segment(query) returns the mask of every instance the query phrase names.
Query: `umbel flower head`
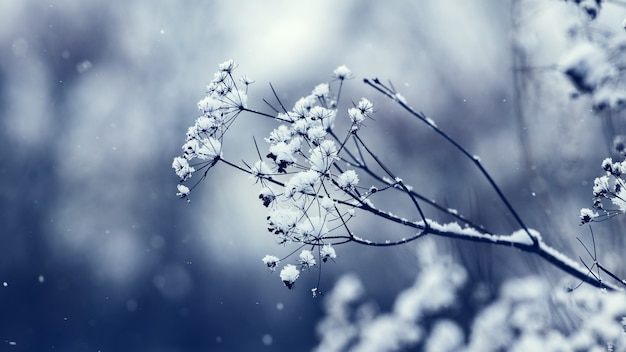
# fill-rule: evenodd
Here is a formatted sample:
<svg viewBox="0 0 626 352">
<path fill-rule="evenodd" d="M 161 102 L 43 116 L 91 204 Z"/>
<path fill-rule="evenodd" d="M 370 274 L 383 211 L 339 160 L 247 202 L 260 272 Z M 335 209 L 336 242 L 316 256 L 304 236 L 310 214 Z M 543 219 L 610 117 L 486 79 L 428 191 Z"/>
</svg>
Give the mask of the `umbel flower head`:
<svg viewBox="0 0 626 352">
<path fill-rule="evenodd" d="M 247 90 L 252 81 L 247 75 L 236 81 L 233 75 L 238 66 L 232 59 L 221 64 L 212 81 L 207 85 L 206 94 L 197 104 L 199 115 L 187 131 L 181 154 L 173 159 L 172 167 L 180 180 L 177 196 L 187 199 L 196 186 L 207 174 L 208 170 L 220 161 L 240 171 L 246 172 L 261 188 L 256 196 L 268 210 L 267 229 L 276 239 L 279 244 L 298 244 L 302 249 L 293 264 L 286 264 L 280 271 L 280 280 L 291 289 L 303 270 L 318 269 L 321 264 L 338 257 L 332 244 L 346 242 L 346 237 L 331 235 L 333 231 L 346 229 L 346 222 L 351 219 L 354 209 L 358 203 L 348 203 L 346 199 L 357 200 L 359 177 L 356 171 L 339 166 L 338 162 L 345 161 L 341 153 L 348 138 L 362 126 L 364 119 L 373 113 L 373 104 L 364 98 L 342 113 L 349 128 L 344 129 L 346 136 L 342 141 L 333 131 L 338 113 L 338 96 L 333 95 L 332 84 L 320 83 L 313 88 L 310 94 L 297 100 L 289 111 L 279 102 L 282 109 L 276 109 L 274 114 L 258 112 L 247 107 Z M 243 112 L 273 119 L 278 124 L 264 139 L 267 143 L 267 152 L 262 153 L 254 138 L 254 144 L 259 160 L 239 166 L 223 157 L 225 134 L 238 115 Z M 336 68 L 331 76 L 339 83 L 339 92 L 344 81 L 355 77 L 346 65 Z M 269 255 L 263 256 L 262 261 L 270 271 L 275 271 L 281 262 L 295 253 L 295 250 L 285 258 Z M 202 176 L 192 185 L 185 185 L 199 170 Z"/>
<path fill-rule="evenodd" d="M 181 183 L 186 181 L 192 177 L 194 173 L 201 170 L 206 171 L 218 162 L 222 155 L 222 145 L 224 133 L 233 122 L 240 112 L 246 108 L 247 102 L 247 93 L 239 89 L 232 73 L 238 65 L 233 60 L 229 60 L 219 65 L 219 71 L 215 73 L 214 78 L 208 85 L 206 90 L 207 94 L 197 104 L 200 115 L 192 126 L 188 128 L 185 142 L 182 147 L 183 151 L 182 155 L 175 157 L 172 163 L 172 167 L 179 178 Z M 190 191 L 188 187 L 183 188 L 179 187 L 177 195 L 182 198 L 188 198 Z M 252 82 L 247 77 L 244 82 L 246 86 Z M 196 164 L 191 164 L 197 159 Z"/>
</svg>

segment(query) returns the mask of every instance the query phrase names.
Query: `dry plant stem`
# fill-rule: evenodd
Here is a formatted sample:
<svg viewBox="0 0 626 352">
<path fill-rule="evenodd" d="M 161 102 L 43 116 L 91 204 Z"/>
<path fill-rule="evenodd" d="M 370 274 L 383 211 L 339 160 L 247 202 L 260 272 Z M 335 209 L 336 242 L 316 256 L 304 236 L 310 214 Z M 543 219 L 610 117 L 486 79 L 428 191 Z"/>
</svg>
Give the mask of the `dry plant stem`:
<svg viewBox="0 0 626 352">
<path fill-rule="evenodd" d="M 440 229 L 432 224 L 428 224 L 428 219 L 421 223 L 410 222 L 374 208 L 366 204 L 362 204 L 360 208 L 371 212 L 388 220 L 421 230 L 413 237 L 394 242 L 390 242 L 382 244 L 356 238 L 355 242 L 367 245 L 388 246 L 406 243 L 428 234 L 445 237 L 514 247 L 520 250 L 538 255 L 552 265 L 578 279 L 595 287 L 613 290 L 618 290 L 617 286 L 605 282 L 588 271 L 582 269 L 576 263 L 564 258 L 564 256 L 532 235 L 525 224 L 504 195 L 493 179 L 480 162 L 478 158 L 472 155 L 457 142 L 439 128 L 422 113 L 416 111 L 405 103 L 392 89 L 384 85 L 377 79 L 369 80 L 364 78 L 364 82 L 398 104 L 405 110 L 426 124 L 469 159 L 473 162 L 483 175 L 502 201 L 531 240 L 533 244 L 527 244 L 509 239 L 505 236 L 497 236 L 486 233 L 469 235 L 462 228 L 457 231 L 446 229 Z M 622 284 L 626 284 L 612 273 L 608 275 Z"/>
<path fill-rule="evenodd" d="M 377 243 L 355 237 L 351 240 L 357 243 L 372 246 L 393 246 L 407 243 L 429 234 L 455 239 L 465 240 L 482 243 L 513 247 L 525 252 L 536 254 L 557 268 L 578 279 L 595 287 L 611 290 L 620 290 L 617 286 L 604 282 L 599 279 L 589 275 L 589 272 L 578 267 L 575 262 L 569 262 L 563 259 L 556 250 L 542 242 L 538 245 L 521 243 L 510 239 L 505 236 L 492 235 L 487 233 L 475 234 L 470 234 L 462 229 L 456 230 L 444 229 L 431 223 L 428 227 L 421 222 L 416 223 L 405 220 L 380 210 L 374 208 L 364 203 L 360 208 L 390 221 L 420 230 L 415 236 L 397 241 L 381 243 Z M 626 283 L 613 275 L 609 275 L 626 286 Z"/>
<path fill-rule="evenodd" d="M 410 198 L 414 205 L 418 211 L 422 220 L 426 221 L 426 218 L 421 208 L 414 197 L 411 194 L 408 189 L 404 184 L 402 180 L 398 179 L 380 160 L 365 144 L 362 140 L 357 133 L 353 133 L 354 137 L 360 144 L 365 150 L 387 174 L 390 177 L 400 186 L 404 193 L 406 193 Z M 426 227 L 429 225 L 425 222 Z"/>
<path fill-rule="evenodd" d="M 364 82 L 400 105 L 406 111 L 426 124 L 469 159 L 480 171 L 487 180 L 492 188 L 495 190 L 501 200 L 514 217 L 518 223 L 525 231 L 535 246 L 539 245 L 538 240 L 531 235 L 527 227 L 502 192 L 490 175 L 482 165 L 478 158 L 470 154 L 468 151 L 452 138 L 440 129 L 422 113 L 416 111 L 399 98 L 397 94 L 393 90 L 381 83 L 378 79 L 374 79 L 371 81 L 368 79 L 364 79 Z"/>
<path fill-rule="evenodd" d="M 401 191 L 408 193 L 413 197 L 444 213 L 445 213 L 469 226 L 482 232 L 488 233 L 490 232 L 481 225 L 474 224 L 472 221 L 466 218 L 460 213 L 451 211 L 447 208 L 424 196 L 405 186 Z M 356 167 L 368 174 L 372 178 L 388 186 L 392 187 L 394 183 L 392 183 L 380 175 L 374 172 L 371 168 L 367 166 L 363 160 L 363 156 L 361 154 L 360 156 L 361 160 L 358 160 L 346 147 L 345 151 L 353 160 L 353 162 L 343 160 L 354 167 Z M 331 133 L 336 140 L 339 140 L 334 133 Z M 336 165 L 334 166 L 342 172 L 344 171 Z M 359 147 L 358 151 L 360 155 L 362 151 Z"/>
<path fill-rule="evenodd" d="M 344 227 L 346 231 L 345 235 L 316 237 L 311 239 L 303 239 L 295 238 L 294 242 L 300 242 L 299 250 L 305 245 L 318 246 L 325 244 L 338 244 L 351 242 L 371 246 L 394 246 L 407 243 L 429 234 L 445 237 L 513 247 L 525 252 L 534 253 L 563 271 L 593 286 L 615 290 L 616 286 L 603 282 L 599 275 L 600 270 L 622 283 L 616 276 L 609 273 L 594 260 L 599 274 L 592 273 L 590 268 L 585 268 L 547 245 L 537 236 L 533 236 L 489 174 L 484 168 L 477 157 L 473 156 L 453 139 L 437 127 L 434 122 L 407 105 L 402 97 L 396 93 L 392 86 L 388 87 L 376 80 L 372 81 L 365 79 L 366 83 L 400 105 L 405 110 L 425 123 L 474 163 L 531 240 L 521 240 L 516 236 L 501 236 L 490 233 L 481 227 L 474 225 L 450 210 L 439 206 L 410 189 L 373 153 L 359 136 L 356 129 L 349 133 L 342 142 L 333 134 L 340 146 L 339 151 L 344 151 L 356 166 L 386 185 L 381 191 L 392 188 L 407 195 L 411 200 L 420 217 L 420 221 L 411 221 L 397 216 L 390 212 L 378 209 L 368 200 L 369 194 L 362 195 L 356 188 L 352 191 L 344 189 L 344 194 L 348 196 L 348 200 L 334 199 L 324 184 L 326 179 L 341 189 L 334 179 L 323 173 L 319 175 L 324 179 L 317 189 L 301 193 L 319 200 L 330 197 L 335 203 L 335 210 L 341 223 L 340 227 Z M 400 240 L 379 242 L 368 240 L 355 235 L 346 224 L 351 216 L 346 219 L 337 205 L 365 211 L 386 220 L 417 230 L 415 235 Z M 198 171 L 203 171 L 202 179 L 206 178 L 208 169 L 220 162 L 238 170 L 256 177 L 261 183 L 268 182 L 285 188 L 286 184 L 275 178 L 270 174 L 260 175 L 244 162 L 245 168 L 223 158 L 220 154 L 214 156 L 207 162 L 202 162 L 196 165 Z M 217 137 L 221 143 L 224 130 L 228 129 L 237 116 L 245 112 L 280 121 L 284 120 L 273 115 L 246 108 L 240 96 L 233 97 L 225 96 L 232 101 L 226 101 L 226 107 L 235 109 L 226 111 L 233 114 L 223 123 L 224 129 Z M 454 216 L 464 223 L 464 227 L 455 222 L 442 225 L 425 217 L 419 202 L 430 205 L 443 212 Z M 357 155 L 351 153 L 345 146 L 349 138 L 355 142 Z M 367 165 L 364 156 L 372 159 L 382 173 L 375 171 Z M 315 201 L 311 201 L 304 210 L 305 214 Z M 287 111 L 276 95 L 282 110 Z M 188 179 L 184 172 L 181 178 Z M 189 193 L 188 188 L 183 196 Z M 306 168 L 300 165 L 295 167 Z M 347 161 L 343 156 L 342 160 Z"/>
<path fill-rule="evenodd" d="M 602 281 L 594 275 L 590 276 L 588 272 L 578 267 L 573 263 L 566 262 L 556 255 L 558 252 L 542 242 L 538 245 L 531 245 L 518 242 L 507 238 L 507 236 L 500 236 L 487 233 L 469 233 L 461 228 L 457 231 L 449 229 L 443 229 L 428 223 L 428 221 L 413 222 L 399 217 L 379 209 L 377 209 L 364 202 L 360 202 L 358 208 L 392 222 L 419 230 L 416 235 L 396 241 L 376 242 L 368 240 L 355 236 L 351 232 L 349 236 L 329 236 L 325 239 L 337 239 L 337 244 L 351 242 L 369 246 L 386 247 L 400 245 L 411 242 L 421 237 L 430 234 L 455 239 L 467 240 L 475 242 L 492 244 L 513 247 L 525 252 L 537 254 L 549 263 L 572 276 L 586 283 L 599 288 L 605 288 L 609 290 L 618 290 L 618 287 Z M 220 161 L 243 172 L 250 174 L 250 171 L 240 167 L 221 158 Z M 608 272 L 603 267 L 599 266 L 599 268 L 621 283 L 626 285 L 623 280 Z M 267 181 L 283 186 L 285 184 L 267 177 Z M 351 205 L 348 202 L 338 201 L 338 203 L 345 205 Z"/>
</svg>

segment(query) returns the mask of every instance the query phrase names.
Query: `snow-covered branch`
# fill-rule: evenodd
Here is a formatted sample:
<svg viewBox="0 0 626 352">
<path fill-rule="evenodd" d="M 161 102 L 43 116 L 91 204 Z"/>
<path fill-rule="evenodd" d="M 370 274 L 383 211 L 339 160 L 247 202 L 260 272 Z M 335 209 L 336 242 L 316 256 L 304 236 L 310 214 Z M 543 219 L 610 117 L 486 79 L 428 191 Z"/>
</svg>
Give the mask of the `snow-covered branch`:
<svg viewBox="0 0 626 352">
<path fill-rule="evenodd" d="M 279 244 L 294 244 L 297 248 L 284 256 L 265 255 L 263 262 L 272 272 L 281 263 L 299 251 L 298 259 L 292 264 L 286 264 L 281 270 L 280 279 L 290 289 L 303 271 L 337 258 L 335 246 L 351 243 L 370 246 L 397 246 L 431 235 L 511 247 L 537 255 L 562 271 L 594 286 L 612 289 L 617 287 L 604 282 L 574 261 L 545 243 L 539 233 L 528 228 L 478 158 L 472 154 L 422 113 L 411 108 L 400 94 L 377 80 L 365 80 L 366 84 L 398 104 L 410 115 L 422 121 L 469 160 L 481 173 L 522 228 L 511 235 L 497 235 L 474 223 L 453 209 L 442 207 L 406 183 L 371 147 L 361 133 L 366 121 L 375 114 L 374 103 L 363 97 L 345 111 L 338 110 L 339 99 L 346 80 L 355 77 L 347 67 L 341 65 L 332 74 L 333 82 L 316 85 L 310 94 L 296 101 L 292 109 L 288 111 L 275 93 L 279 109 L 266 102 L 275 112 L 262 112 L 248 107 L 248 88 L 252 82 L 246 75 L 237 81 L 233 76 L 238 64 L 231 60 L 222 64 L 207 88 L 207 94 L 198 104 L 200 115 L 193 126 L 188 129 L 182 155 L 175 158 L 172 165 L 180 180 L 177 194 L 188 201 L 192 191 L 214 166 L 220 164 L 249 175 L 260 188 L 257 197 L 268 210 L 267 229 Z M 275 120 L 277 127 L 264 139 L 268 150 L 262 153 L 254 138 L 258 159 L 238 163 L 224 156 L 223 147 L 227 132 L 238 116 L 245 113 Z M 414 235 L 402 238 L 375 239 L 368 233 L 356 234 L 353 225 L 358 212 L 370 213 L 376 217 L 416 230 Z M 376 206 L 377 195 L 391 192 L 409 199 L 415 218 L 408 219 Z M 425 217 L 424 207 L 429 207 L 456 221 L 443 224 Z M 316 286 L 312 293 L 320 293 Z M 202 176 L 193 178 L 199 171 Z M 336 123 L 345 127 L 336 128 Z"/>
</svg>

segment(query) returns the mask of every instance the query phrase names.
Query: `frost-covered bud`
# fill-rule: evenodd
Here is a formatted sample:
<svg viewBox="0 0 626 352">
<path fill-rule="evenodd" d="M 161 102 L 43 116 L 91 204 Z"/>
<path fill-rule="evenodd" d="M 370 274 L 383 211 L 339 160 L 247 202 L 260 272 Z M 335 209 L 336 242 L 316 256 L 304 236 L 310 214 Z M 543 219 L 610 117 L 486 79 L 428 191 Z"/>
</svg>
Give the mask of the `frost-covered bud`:
<svg viewBox="0 0 626 352">
<path fill-rule="evenodd" d="M 184 155 L 188 160 L 190 160 L 196 157 L 203 160 L 216 161 L 221 154 L 221 143 L 216 139 L 212 137 L 206 138 L 189 140 L 183 145 Z"/>
<path fill-rule="evenodd" d="M 298 261 L 302 269 L 308 268 L 316 265 L 316 261 L 313 255 L 310 250 L 302 250 L 302 252 L 300 253 Z"/>
<path fill-rule="evenodd" d="M 357 105 L 357 108 L 362 114 L 367 116 L 369 114 L 373 113 L 373 105 L 368 99 L 364 98 L 362 98 Z"/>
<path fill-rule="evenodd" d="M 355 132 L 360 129 L 361 126 L 365 118 L 365 116 L 359 109 L 355 108 L 349 108 L 348 111 L 348 115 L 350 119 L 352 122 L 351 132 Z"/>
<path fill-rule="evenodd" d="M 325 128 L 320 124 L 318 125 L 313 127 L 309 129 L 308 130 L 306 134 L 307 134 L 307 138 L 312 142 L 312 144 L 316 146 L 320 144 L 325 138 L 327 134 L 327 132 Z"/>
<path fill-rule="evenodd" d="M 319 204 L 323 210 L 329 213 L 333 212 L 335 209 L 335 204 L 334 200 L 328 197 L 324 197 L 319 200 Z"/>
<path fill-rule="evenodd" d="M 618 190 L 614 196 L 610 199 L 613 204 L 619 207 L 619 209 L 622 213 L 626 213 L 626 192 L 620 187 L 616 187 Z"/>
<path fill-rule="evenodd" d="M 353 190 L 356 186 L 358 184 L 359 180 L 358 176 L 354 170 L 347 170 L 338 177 L 337 182 L 338 187 L 343 190 L 348 192 L 349 191 Z"/>
<path fill-rule="evenodd" d="M 294 105 L 293 111 L 296 117 L 299 118 L 305 118 L 310 110 L 315 104 L 316 103 L 315 98 L 316 100 L 315 96 L 311 95 L 311 96 L 304 97 L 299 99 Z"/>
<path fill-rule="evenodd" d="M 299 219 L 302 214 L 298 211 L 288 208 L 279 208 L 271 210 L 267 218 L 268 222 L 268 231 L 278 235 L 282 234 L 286 234 L 290 232 L 296 225 L 298 223 Z"/>
<path fill-rule="evenodd" d="M 318 172 L 311 170 L 304 171 L 294 174 L 285 186 L 285 196 L 288 198 L 292 198 L 295 194 L 300 193 L 311 195 L 316 193 L 317 186 L 320 181 L 320 176 Z"/>
<path fill-rule="evenodd" d="M 332 115 L 333 111 L 325 108 L 321 106 L 315 106 L 310 110 L 309 115 L 312 121 L 313 120 L 322 120 L 326 118 L 328 118 Z"/>
<path fill-rule="evenodd" d="M 287 143 L 292 139 L 294 135 L 294 131 L 286 125 L 281 125 L 270 133 L 269 137 L 265 139 L 265 140 L 272 145 L 274 145 L 282 142 Z"/>
<path fill-rule="evenodd" d="M 177 187 L 178 193 L 175 194 L 182 199 L 187 198 L 189 202 L 189 200 L 188 198 L 190 191 L 190 189 L 184 185 L 180 184 L 178 184 Z"/>
<path fill-rule="evenodd" d="M 276 168 L 279 173 L 286 173 L 286 168 L 291 165 L 295 163 L 297 159 L 295 154 L 300 151 L 301 145 L 301 138 L 294 138 L 286 142 L 280 142 L 276 144 L 271 145 L 269 149 L 270 154 L 265 155 L 269 158 L 274 161 Z"/>
<path fill-rule="evenodd" d="M 617 162 L 613 164 L 611 168 L 611 174 L 617 177 L 618 177 L 621 175 L 622 171 L 621 164 L 618 162 Z"/>
<path fill-rule="evenodd" d="M 319 99 L 325 99 L 329 94 L 329 87 L 328 83 L 321 83 L 323 84 L 319 84 L 312 90 L 312 95 Z"/>
<path fill-rule="evenodd" d="M 198 109 L 205 115 L 210 115 L 214 112 L 219 110 L 222 106 L 222 102 L 210 95 L 209 95 L 197 102 Z"/>
<path fill-rule="evenodd" d="M 271 168 L 264 162 L 262 161 L 257 161 L 254 165 L 250 170 L 251 176 L 249 177 L 254 178 L 255 178 L 255 183 L 260 181 L 262 182 L 264 178 L 265 179 L 270 178 L 270 176 L 269 176 L 272 172 Z"/>
<path fill-rule="evenodd" d="M 312 237 L 318 239 L 322 238 L 327 235 L 329 231 L 326 225 L 326 221 L 324 217 L 314 216 L 307 219 L 303 219 L 299 222 L 294 230 L 294 233 L 297 234 L 298 238 L 307 239 Z"/>
<path fill-rule="evenodd" d="M 334 259 L 337 257 L 334 249 L 330 244 L 326 244 L 321 248 L 320 253 L 321 259 L 324 263 L 325 262 L 329 259 Z"/>
<path fill-rule="evenodd" d="M 598 198 L 594 198 L 593 202 L 593 206 L 595 209 L 599 209 L 601 210 L 603 209 L 603 205 L 600 199 Z"/>
<path fill-rule="evenodd" d="M 228 60 L 219 65 L 220 72 L 221 71 L 231 73 L 237 66 L 237 65 L 233 59 L 229 59 L 231 60 Z"/>
<path fill-rule="evenodd" d="M 335 79 L 342 80 L 350 79 L 354 78 L 354 76 L 350 69 L 346 66 L 345 65 L 341 65 L 334 70 L 331 76 Z"/>
<path fill-rule="evenodd" d="M 300 272 L 294 265 L 288 264 L 281 270 L 280 274 L 280 278 L 287 288 L 291 289 L 293 286 L 296 280 L 298 279 Z"/>
<path fill-rule="evenodd" d="M 319 146 L 312 150 L 309 160 L 312 170 L 325 174 L 333 164 L 335 160 L 338 160 L 338 151 L 334 142 L 330 140 L 325 140 L 319 144 Z"/>
<path fill-rule="evenodd" d="M 271 189 L 267 187 L 263 187 L 265 188 L 262 188 L 259 194 L 259 199 L 263 200 L 263 204 L 266 208 L 267 207 L 274 201 L 276 197 Z"/>
<path fill-rule="evenodd" d="M 296 133 L 303 136 L 308 134 L 307 133 L 312 124 L 310 120 L 305 118 L 303 119 L 299 119 L 292 123 L 291 127 L 295 133 Z"/>
<path fill-rule="evenodd" d="M 277 265 L 280 261 L 278 257 L 270 255 L 267 255 L 262 258 L 263 263 L 272 271 L 275 271 L 275 269 Z"/>
<path fill-rule="evenodd" d="M 334 125 L 335 117 L 336 119 L 337 110 L 324 109 L 322 112 L 323 113 L 319 116 L 318 116 L 322 123 L 323 128 L 327 131 L 331 131 Z"/>
<path fill-rule="evenodd" d="M 626 172 L 626 161 L 621 161 L 623 162 L 619 163 L 619 169 L 621 174 L 625 174 Z"/>
<path fill-rule="evenodd" d="M 187 159 L 180 157 L 175 157 L 172 164 L 172 167 L 181 180 L 184 181 L 190 178 L 195 170 L 194 168 L 190 166 Z"/>
<path fill-rule="evenodd" d="M 606 195 L 606 193 L 610 191 L 609 183 L 609 179 L 608 176 L 601 176 L 603 177 L 598 177 L 594 179 L 593 193 L 594 197 L 600 197 Z"/>
<path fill-rule="evenodd" d="M 599 214 L 590 209 L 586 208 L 582 208 L 580 211 L 580 216 L 581 224 L 589 223 L 589 222 L 593 221 L 593 219 L 599 216 Z"/>
</svg>

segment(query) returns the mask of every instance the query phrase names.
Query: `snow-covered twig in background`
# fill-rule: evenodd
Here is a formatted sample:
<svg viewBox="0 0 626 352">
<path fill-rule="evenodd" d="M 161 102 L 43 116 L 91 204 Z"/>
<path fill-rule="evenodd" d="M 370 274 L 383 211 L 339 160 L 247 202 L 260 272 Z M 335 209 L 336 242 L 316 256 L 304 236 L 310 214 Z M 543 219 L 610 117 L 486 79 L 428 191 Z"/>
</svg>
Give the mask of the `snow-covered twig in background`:
<svg viewBox="0 0 626 352">
<path fill-rule="evenodd" d="M 459 314 L 462 309 L 459 305 L 460 291 L 468 277 L 464 268 L 453 261 L 451 257 L 440 253 L 432 240 L 425 240 L 419 245 L 417 256 L 420 262 L 416 268 L 417 276 L 413 285 L 399 293 L 389 312 L 379 312 L 364 300 L 366 293 L 359 279 L 351 275 L 341 277 L 325 299 L 325 315 L 316 328 L 321 340 L 313 351 L 382 351 L 421 350 L 431 352 L 462 351 L 468 352 L 499 351 L 626 351 L 626 335 L 623 331 L 626 326 L 626 302 L 622 292 L 606 292 L 586 286 L 572 292 L 562 287 L 554 287 L 543 278 L 533 276 L 508 280 L 501 288 L 497 298 L 466 323 L 460 323 L 449 318 Z M 583 322 L 567 326 L 557 319 L 555 312 L 574 314 Z M 519 234 L 523 239 L 525 235 L 522 229 Z"/>
</svg>

